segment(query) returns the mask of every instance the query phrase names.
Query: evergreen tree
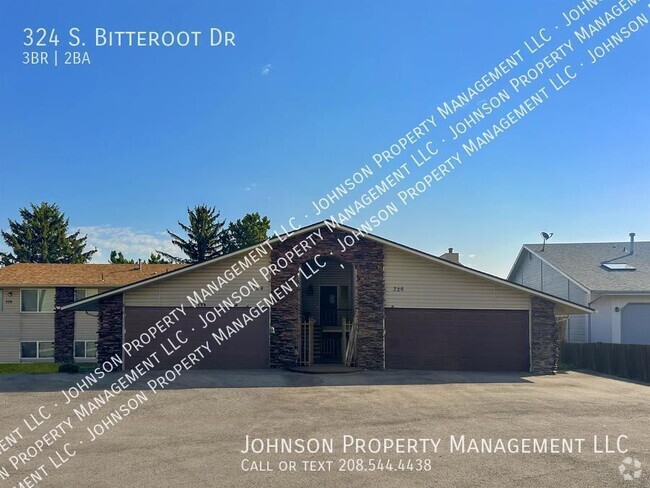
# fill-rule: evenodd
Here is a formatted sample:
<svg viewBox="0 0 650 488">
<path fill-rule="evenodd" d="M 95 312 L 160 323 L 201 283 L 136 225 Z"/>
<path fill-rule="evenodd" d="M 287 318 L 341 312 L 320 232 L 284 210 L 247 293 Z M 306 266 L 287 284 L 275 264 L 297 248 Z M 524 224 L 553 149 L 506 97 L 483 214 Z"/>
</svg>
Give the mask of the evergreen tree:
<svg viewBox="0 0 650 488">
<path fill-rule="evenodd" d="M 157 254 L 152 252 L 148 260 L 148 264 L 170 264 L 171 262 L 160 255 L 162 254 Z"/>
<path fill-rule="evenodd" d="M 186 257 L 177 257 L 161 251 L 155 251 L 160 255 L 175 262 L 186 263 L 198 263 L 223 254 L 223 235 L 225 220 L 219 220 L 220 214 L 215 208 L 204 205 L 199 205 L 191 209 L 187 209 L 189 221 L 187 225 L 179 221 L 178 224 L 187 235 L 186 239 L 167 229 L 173 244 L 179 247 Z"/>
<path fill-rule="evenodd" d="M 30 208 L 20 208 L 19 213 L 22 221 L 16 221 L 9 219 L 9 231 L 1 231 L 2 238 L 11 249 L 11 252 L 0 253 L 0 259 L 5 266 L 15 263 L 85 263 L 89 261 L 96 250 L 85 251 L 87 236 L 80 237 L 80 231 L 68 234 L 69 221 L 56 205 L 43 202 L 39 205 L 30 204 Z"/>
<path fill-rule="evenodd" d="M 271 225 L 270 221 L 266 216 L 262 217 L 257 213 L 247 213 L 243 218 L 229 224 L 227 230 L 224 234 L 224 241 L 223 243 L 224 253 L 227 253 L 246 248 L 262 242 L 267 239 Z"/>
<path fill-rule="evenodd" d="M 132 258 L 131 260 L 125 258 L 122 252 L 119 252 L 115 250 L 113 250 L 110 254 L 109 262 L 112 264 L 135 264 L 135 262 Z"/>
</svg>

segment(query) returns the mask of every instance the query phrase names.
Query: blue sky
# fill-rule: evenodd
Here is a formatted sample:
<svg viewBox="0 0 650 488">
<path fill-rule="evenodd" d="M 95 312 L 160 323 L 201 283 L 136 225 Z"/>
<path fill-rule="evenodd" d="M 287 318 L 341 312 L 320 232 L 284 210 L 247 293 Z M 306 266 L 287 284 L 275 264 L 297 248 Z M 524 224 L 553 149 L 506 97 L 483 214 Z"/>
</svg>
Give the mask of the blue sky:
<svg viewBox="0 0 650 488">
<path fill-rule="evenodd" d="M 351 2 L 329 1 L 160 2 L 3 2 L 0 11 L 0 229 L 29 202 L 58 202 L 74 226 L 87 232 L 105 260 L 112 247 L 136 258 L 167 244 L 163 232 L 185 217 L 185 208 L 200 203 L 215 205 L 228 220 L 256 210 L 269 216 L 276 227 L 311 210 L 311 201 L 338 183 L 426 117 L 440 102 L 450 99 L 508 55 L 543 25 L 551 29 L 573 3 L 545 0 L 476 2 L 462 1 Z M 638 240 L 650 240 L 650 132 L 648 88 L 650 84 L 650 27 L 646 27 L 596 64 L 585 67 L 575 81 L 476 156 L 457 173 L 443 181 L 376 230 L 377 234 L 438 255 L 453 245 L 466 265 L 505 276 L 523 242 L 538 242 L 540 231 L 555 232 L 552 242 L 623 240 L 634 230 Z M 95 26 L 116 30 L 208 30 L 212 25 L 236 32 L 236 48 L 89 48 L 91 66 L 22 66 L 23 28 L 42 26 L 64 31 L 77 26 L 90 43 Z M 650 16 L 650 9 L 641 4 L 636 10 Z M 312 214 L 300 224 L 319 220 Z M 607 1 L 593 15 L 607 8 Z"/>
</svg>

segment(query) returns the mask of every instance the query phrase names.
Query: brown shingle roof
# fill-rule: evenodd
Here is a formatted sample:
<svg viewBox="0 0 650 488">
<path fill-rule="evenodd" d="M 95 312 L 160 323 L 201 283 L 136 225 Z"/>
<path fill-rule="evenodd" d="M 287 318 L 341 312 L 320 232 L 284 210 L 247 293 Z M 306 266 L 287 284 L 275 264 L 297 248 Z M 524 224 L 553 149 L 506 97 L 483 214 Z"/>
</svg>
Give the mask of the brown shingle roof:
<svg viewBox="0 0 650 488">
<path fill-rule="evenodd" d="M 177 269 L 186 265 L 180 264 L 142 264 L 139 270 L 137 264 L 58 264 L 18 263 L 0 269 L 0 287 L 15 286 L 71 286 L 115 287 L 132 283 Z"/>
</svg>

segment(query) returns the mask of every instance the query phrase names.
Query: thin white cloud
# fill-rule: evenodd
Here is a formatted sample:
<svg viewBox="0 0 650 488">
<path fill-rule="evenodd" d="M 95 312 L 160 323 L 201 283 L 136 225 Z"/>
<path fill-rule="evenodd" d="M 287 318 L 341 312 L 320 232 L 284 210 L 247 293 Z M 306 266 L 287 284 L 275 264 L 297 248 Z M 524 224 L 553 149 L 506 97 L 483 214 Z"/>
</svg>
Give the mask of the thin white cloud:
<svg viewBox="0 0 650 488">
<path fill-rule="evenodd" d="M 98 252 L 93 255 L 92 263 L 107 263 L 112 250 L 121 251 L 127 258 L 132 259 L 142 258 L 147 259 L 152 252 L 158 250 L 174 255 L 181 255 L 182 253 L 171 241 L 166 232 L 160 232 L 153 234 L 149 234 L 137 231 L 129 227 L 116 227 L 108 226 L 85 226 L 79 227 L 82 235 L 87 235 L 87 249 L 97 248 Z M 78 228 L 71 225 L 72 230 Z"/>
<path fill-rule="evenodd" d="M 473 259 L 478 255 L 474 254 L 470 254 L 469 253 L 468 258 Z"/>
<path fill-rule="evenodd" d="M 256 187 L 257 185 L 258 184 L 254 182 L 244 188 L 244 191 L 250 191 Z"/>
<path fill-rule="evenodd" d="M 266 76 L 268 76 L 272 68 L 272 66 L 271 64 L 267 64 L 263 66 L 261 70 L 261 75 Z"/>
</svg>

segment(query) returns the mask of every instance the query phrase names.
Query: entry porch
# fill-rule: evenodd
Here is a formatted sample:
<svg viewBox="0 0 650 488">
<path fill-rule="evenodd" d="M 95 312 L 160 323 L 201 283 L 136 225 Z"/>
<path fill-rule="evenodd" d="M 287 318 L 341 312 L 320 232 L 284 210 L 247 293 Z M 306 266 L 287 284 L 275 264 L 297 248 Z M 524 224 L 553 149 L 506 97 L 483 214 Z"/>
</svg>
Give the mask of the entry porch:
<svg viewBox="0 0 650 488">
<path fill-rule="evenodd" d="M 353 246 L 343 249 L 339 242 L 350 234 L 337 228 L 321 232 L 299 262 L 295 261 L 271 277 L 271 287 L 278 287 L 288 280 L 300 275 L 299 286 L 271 309 L 270 359 L 272 367 L 291 368 L 302 365 L 325 364 L 353 364 L 366 369 L 384 369 L 384 287 L 383 262 L 384 256 L 382 244 L 363 237 Z M 272 262 L 282 259 L 286 252 L 292 252 L 293 247 L 300 244 L 301 235 L 296 235 L 279 243 L 271 254 Z"/>
</svg>

